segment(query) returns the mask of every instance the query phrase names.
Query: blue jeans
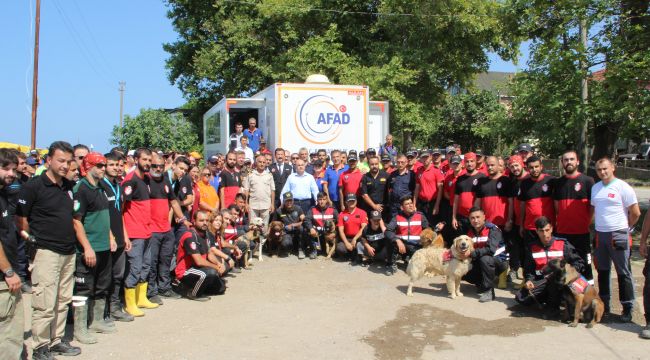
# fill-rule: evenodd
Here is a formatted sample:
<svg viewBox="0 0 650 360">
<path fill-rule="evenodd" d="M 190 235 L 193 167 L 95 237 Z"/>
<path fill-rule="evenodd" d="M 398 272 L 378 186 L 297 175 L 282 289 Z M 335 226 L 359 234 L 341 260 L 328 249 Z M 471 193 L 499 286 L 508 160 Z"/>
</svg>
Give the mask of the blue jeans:
<svg viewBox="0 0 650 360">
<path fill-rule="evenodd" d="M 131 239 L 132 247 L 130 251 L 126 253 L 127 255 L 127 274 L 124 283 L 125 288 L 134 288 L 138 283 L 147 282 L 151 264 L 151 258 L 150 239 Z"/>
<path fill-rule="evenodd" d="M 170 268 L 174 251 L 174 246 L 176 239 L 171 229 L 169 231 L 161 233 L 153 233 L 150 241 L 151 261 L 151 265 L 148 278 L 148 282 L 147 297 L 153 297 L 159 293 L 171 289 L 171 285 Z"/>
</svg>

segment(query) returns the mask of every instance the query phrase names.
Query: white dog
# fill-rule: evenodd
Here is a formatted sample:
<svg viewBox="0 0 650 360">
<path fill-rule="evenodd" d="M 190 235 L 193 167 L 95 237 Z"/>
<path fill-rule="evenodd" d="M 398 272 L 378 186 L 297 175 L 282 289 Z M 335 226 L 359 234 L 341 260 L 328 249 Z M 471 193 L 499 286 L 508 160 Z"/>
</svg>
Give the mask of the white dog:
<svg viewBox="0 0 650 360">
<path fill-rule="evenodd" d="M 423 248 L 415 252 L 409 262 L 406 272 L 409 275 L 410 279 L 407 291 L 407 296 L 413 296 L 412 289 L 414 282 L 418 280 L 424 275 L 428 273 L 438 275 L 446 275 L 447 289 L 452 299 L 463 295 L 460 291 L 460 286 L 461 278 L 471 269 L 471 262 L 469 256 L 473 249 L 472 239 L 465 235 L 462 235 L 454 239 L 451 249 L 447 249 L 431 246 Z"/>
</svg>

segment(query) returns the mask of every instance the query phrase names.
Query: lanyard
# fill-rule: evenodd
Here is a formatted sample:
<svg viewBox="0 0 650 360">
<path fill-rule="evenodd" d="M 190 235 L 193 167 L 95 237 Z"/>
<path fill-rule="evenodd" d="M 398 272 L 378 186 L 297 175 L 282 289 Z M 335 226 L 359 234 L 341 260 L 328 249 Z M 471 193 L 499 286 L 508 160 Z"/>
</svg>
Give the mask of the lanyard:
<svg viewBox="0 0 650 360">
<path fill-rule="evenodd" d="M 172 187 L 172 189 L 174 189 L 176 182 L 177 181 L 173 181 L 173 174 L 172 169 L 169 169 L 168 172 L 169 179 L 171 183 Z"/>
<path fill-rule="evenodd" d="M 113 184 L 106 178 L 103 178 L 104 182 L 110 187 L 115 196 L 115 206 L 119 213 L 120 209 L 120 198 L 121 196 L 120 191 L 120 187 L 119 183 L 115 185 L 117 186 L 113 188 Z"/>
</svg>

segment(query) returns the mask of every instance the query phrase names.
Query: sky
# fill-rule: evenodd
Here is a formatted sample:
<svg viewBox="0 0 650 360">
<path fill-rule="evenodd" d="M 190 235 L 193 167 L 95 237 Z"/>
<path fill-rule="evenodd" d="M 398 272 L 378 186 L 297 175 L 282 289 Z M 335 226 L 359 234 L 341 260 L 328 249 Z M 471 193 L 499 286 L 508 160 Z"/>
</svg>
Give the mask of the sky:
<svg viewBox="0 0 650 360">
<path fill-rule="evenodd" d="M 162 44 L 174 41 L 177 37 L 166 14 L 166 6 L 162 0 L 122 0 L 100 1 L 66 0 L 41 0 L 41 7 L 37 127 L 36 146 L 43 148 L 56 140 L 66 140 L 73 144 L 83 143 L 105 153 L 111 148 L 110 135 L 112 127 L 119 124 L 119 81 L 125 81 L 124 114 L 136 116 L 141 108 L 174 108 L 186 103 L 181 93 L 168 79 L 164 60 L 169 56 L 162 48 Z M 3 89 L 0 99 L 0 141 L 30 145 L 35 0 L 4 0 L 0 18 L 0 48 L 6 49 L 0 59 L 0 85 Z M 515 71 L 516 67 L 511 63 L 502 61 L 497 55 L 490 54 L 490 71 Z"/>
</svg>

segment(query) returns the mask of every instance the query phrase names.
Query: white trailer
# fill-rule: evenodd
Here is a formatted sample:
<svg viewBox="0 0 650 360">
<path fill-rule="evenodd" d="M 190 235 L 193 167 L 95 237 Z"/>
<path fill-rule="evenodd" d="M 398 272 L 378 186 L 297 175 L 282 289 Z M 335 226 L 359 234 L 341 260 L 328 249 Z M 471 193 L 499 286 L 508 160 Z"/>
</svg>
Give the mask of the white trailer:
<svg viewBox="0 0 650 360">
<path fill-rule="evenodd" d="M 365 150 L 369 147 L 378 148 L 389 131 L 389 103 L 385 101 L 369 101 L 369 87 L 357 85 L 332 85 L 322 76 L 316 76 L 317 82 L 309 81 L 315 77 L 311 75 L 307 82 L 302 84 L 290 83 L 276 83 L 248 98 L 224 98 L 204 114 L 203 121 L 205 157 L 227 152 L 230 144 L 229 135 L 234 132 L 235 122 L 241 122 L 245 129 L 248 125 L 248 119 L 252 117 L 256 119 L 270 149 L 281 147 L 296 153 L 300 147 L 307 147 L 310 151 L 319 149 L 334 150 Z"/>
</svg>

